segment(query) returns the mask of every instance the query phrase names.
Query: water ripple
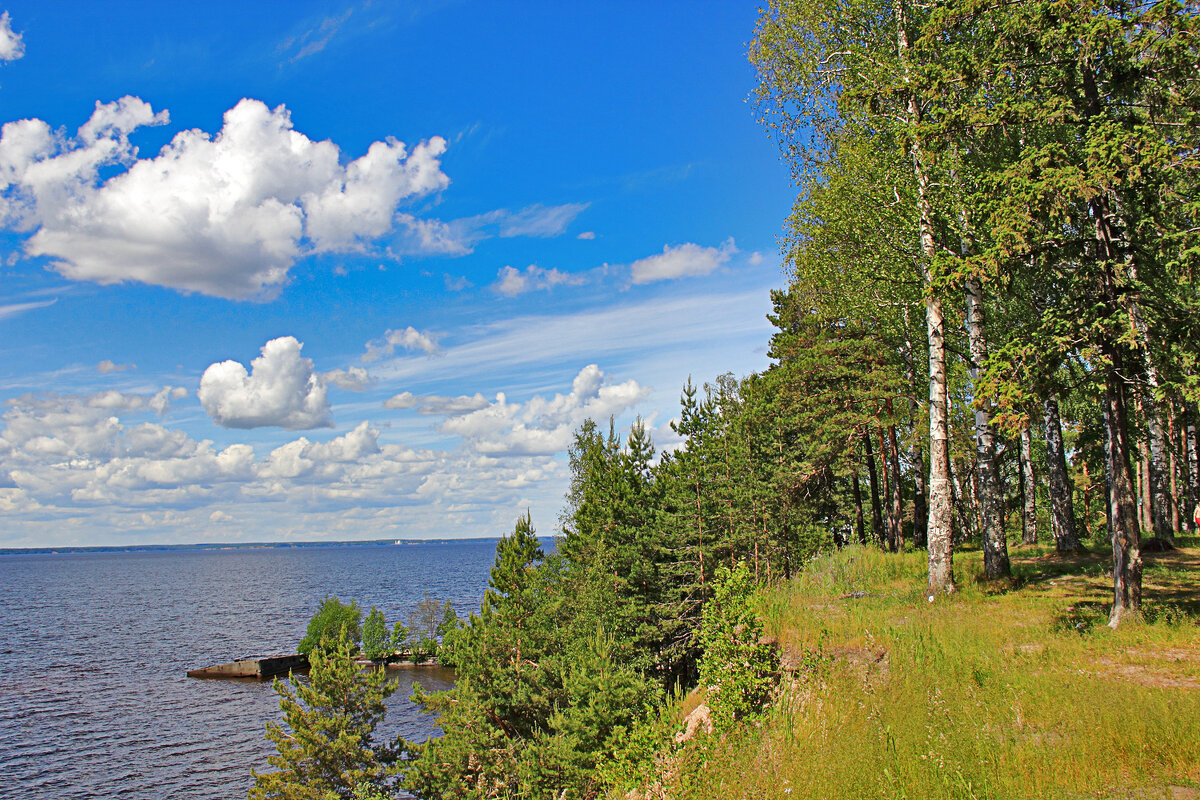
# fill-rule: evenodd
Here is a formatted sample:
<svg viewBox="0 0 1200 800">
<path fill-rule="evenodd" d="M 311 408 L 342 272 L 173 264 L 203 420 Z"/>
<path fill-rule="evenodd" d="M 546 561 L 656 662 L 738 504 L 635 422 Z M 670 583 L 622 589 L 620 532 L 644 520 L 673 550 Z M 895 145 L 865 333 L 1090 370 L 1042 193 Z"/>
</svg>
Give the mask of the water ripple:
<svg viewBox="0 0 1200 800">
<path fill-rule="evenodd" d="M 118 797 L 141 800 L 244 797 L 252 782 L 250 768 L 265 770 L 273 747 L 264 737 L 265 722 L 281 717 L 271 683 L 206 681 L 185 678 L 185 670 L 254 653 L 290 652 L 322 597 L 329 593 L 379 607 L 392 621 L 406 617 L 425 592 L 451 600 L 462 615 L 478 606 L 494 554 L 494 541 L 423 545 L 131 553 L 84 553 L 0 556 L 0 602 L 4 647 L 0 655 L 0 800 L 65 800 Z M 436 726 L 410 703 L 412 680 L 418 675 L 433 689 L 449 686 L 445 674 L 404 672 L 379 735 L 417 739 L 436 734 Z"/>
</svg>

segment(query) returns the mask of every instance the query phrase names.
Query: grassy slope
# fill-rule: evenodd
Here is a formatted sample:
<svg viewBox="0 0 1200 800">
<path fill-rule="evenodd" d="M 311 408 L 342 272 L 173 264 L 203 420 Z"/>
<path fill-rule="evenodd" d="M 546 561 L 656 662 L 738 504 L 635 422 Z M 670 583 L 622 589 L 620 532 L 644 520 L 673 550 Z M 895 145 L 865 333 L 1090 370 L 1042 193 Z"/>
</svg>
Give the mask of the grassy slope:
<svg viewBox="0 0 1200 800">
<path fill-rule="evenodd" d="M 706 798 L 1200 798 L 1200 622 L 1200 542 L 1193 537 L 1179 552 L 1147 556 L 1144 605 L 1148 622 L 1112 631 L 1105 626 L 1110 583 L 1105 555 L 1063 559 L 1039 549 L 1014 550 L 1015 582 L 1004 586 L 983 585 L 978 552 L 957 555 L 958 594 L 931 604 L 924 597 L 924 553 L 889 555 L 858 547 L 817 559 L 798 581 L 769 591 L 762 599 L 769 630 L 784 644 L 784 662 L 795 668 L 779 700 L 762 721 L 688 747 L 669 787 L 671 797 Z"/>
</svg>

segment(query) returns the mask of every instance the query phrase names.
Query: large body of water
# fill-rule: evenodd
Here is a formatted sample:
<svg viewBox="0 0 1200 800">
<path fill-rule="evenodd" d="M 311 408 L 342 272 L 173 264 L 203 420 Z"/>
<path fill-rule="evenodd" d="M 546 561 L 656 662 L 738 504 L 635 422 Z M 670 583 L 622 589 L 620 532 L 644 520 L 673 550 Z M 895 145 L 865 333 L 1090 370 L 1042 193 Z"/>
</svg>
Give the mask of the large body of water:
<svg viewBox="0 0 1200 800">
<path fill-rule="evenodd" d="M 271 683 L 188 679 L 185 671 L 250 655 L 293 651 L 319 601 L 328 593 L 382 609 L 390 622 L 406 618 L 425 593 L 453 602 L 461 617 L 479 606 L 495 554 L 495 540 L 308 548 L 0 555 L 0 799 L 43 800 L 102 798 L 232 800 L 245 797 L 252 782 L 250 770 L 266 771 L 273 746 L 264 737 L 264 723 L 281 717 Z M 446 688 L 450 677 L 442 671 L 401 670 L 401 681 L 379 733 L 388 738 L 397 733 L 418 740 L 437 733 L 436 724 L 408 701 L 414 676 L 429 688 Z"/>
</svg>

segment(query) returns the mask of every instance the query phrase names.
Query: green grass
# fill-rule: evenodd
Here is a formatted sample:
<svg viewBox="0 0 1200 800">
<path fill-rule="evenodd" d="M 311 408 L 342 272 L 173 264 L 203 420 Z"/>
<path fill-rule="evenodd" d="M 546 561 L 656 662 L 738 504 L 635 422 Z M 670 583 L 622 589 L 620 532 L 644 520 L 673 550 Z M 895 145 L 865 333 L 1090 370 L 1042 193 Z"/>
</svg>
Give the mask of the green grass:
<svg viewBox="0 0 1200 800">
<path fill-rule="evenodd" d="M 979 553 L 960 553 L 955 560 L 959 592 L 930 604 L 924 597 L 924 553 L 890 555 L 861 547 L 817 558 L 796 581 L 763 592 L 762 614 L 791 666 L 776 703 L 763 719 L 742 725 L 725 736 L 703 738 L 686 748 L 666 789 L 674 798 L 914 798 L 1200 798 L 1200 547 L 1190 538 L 1179 551 L 1146 557 L 1144 624 L 1128 624 L 1113 632 L 1106 625 L 1111 586 L 1104 552 L 1064 559 L 1038 548 L 1014 548 L 1014 580 L 998 584 L 982 581 Z"/>
</svg>

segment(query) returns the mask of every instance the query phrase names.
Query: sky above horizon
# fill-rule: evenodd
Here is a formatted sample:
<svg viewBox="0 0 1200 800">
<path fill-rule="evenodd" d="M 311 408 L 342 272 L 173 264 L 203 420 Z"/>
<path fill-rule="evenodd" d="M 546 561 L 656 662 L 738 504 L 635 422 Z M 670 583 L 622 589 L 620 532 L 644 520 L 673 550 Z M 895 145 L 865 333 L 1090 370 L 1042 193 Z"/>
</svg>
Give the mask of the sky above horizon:
<svg viewBox="0 0 1200 800">
<path fill-rule="evenodd" d="M 682 385 L 765 369 L 771 289 L 784 283 L 776 243 L 794 194 L 787 169 L 751 111 L 754 73 L 745 56 L 758 11 L 754 3 L 570 3 L 368 2 L 343 4 L 7 3 L 0 29 L 0 547 L 212 542 L 500 536 L 529 508 L 539 534 L 554 534 L 569 479 L 566 449 L 583 420 L 646 421 L 657 446 L 671 447 Z"/>
</svg>

